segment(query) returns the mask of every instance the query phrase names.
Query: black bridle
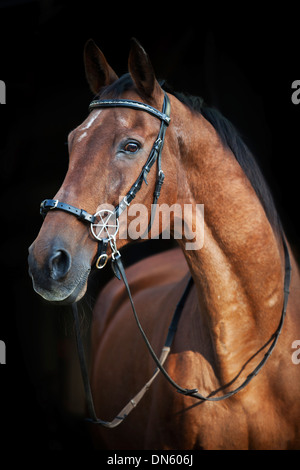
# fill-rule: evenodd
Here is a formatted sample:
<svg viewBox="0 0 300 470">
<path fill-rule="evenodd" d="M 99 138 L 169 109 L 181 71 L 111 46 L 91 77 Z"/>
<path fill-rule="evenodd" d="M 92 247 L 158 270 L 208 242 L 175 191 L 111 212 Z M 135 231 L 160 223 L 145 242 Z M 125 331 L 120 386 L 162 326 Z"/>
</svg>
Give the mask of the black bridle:
<svg viewBox="0 0 300 470">
<path fill-rule="evenodd" d="M 291 266 L 289 254 L 284 235 L 282 235 L 285 263 L 284 290 L 284 298 L 282 312 L 278 327 L 276 331 L 264 347 L 271 343 L 270 347 L 260 362 L 240 386 L 224 395 L 216 397 L 209 396 L 205 397 L 199 393 L 197 389 L 188 389 L 180 387 L 169 375 L 163 365 L 170 351 L 171 346 L 184 305 L 193 284 L 191 276 L 184 292 L 177 305 L 160 358 L 159 359 L 155 353 L 144 331 L 137 315 L 125 272 L 120 253 L 117 249 L 115 239 L 105 238 L 98 239 L 98 250 L 96 258 L 96 266 L 99 270 L 105 266 L 107 259 L 106 251 L 109 242 L 112 249 L 112 267 L 117 278 L 122 279 L 126 288 L 136 322 L 151 355 L 157 367 L 152 377 L 132 400 L 125 406 L 114 420 L 109 422 L 97 418 L 95 411 L 85 359 L 84 351 L 80 333 L 77 304 L 72 304 L 76 334 L 78 352 L 90 419 L 94 423 L 112 428 L 121 423 L 137 404 L 148 389 L 160 371 L 169 382 L 179 393 L 196 398 L 203 401 L 218 401 L 229 398 L 243 389 L 256 376 L 272 353 L 281 332 L 287 308 L 291 275 Z M 131 100 L 116 99 L 106 100 L 95 100 L 90 105 L 90 110 L 97 108 L 124 107 L 144 111 L 161 120 L 161 124 L 158 136 L 144 165 L 138 177 L 125 196 L 114 209 L 113 213 L 117 220 L 121 214 L 132 201 L 141 188 L 143 181 L 147 184 L 147 176 L 153 165 L 157 160 L 157 171 L 155 188 L 153 196 L 153 206 L 155 210 L 164 178 L 164 174 L 161 168 L 161 159 L 166 129 L 170 122 L 170 102 L 165 92 L 162 112 L 144 103 Z M 93 215 L 84 210 L 53 199 L 46 199 L 41 203 L 40 212 L 44 216 L 51 210 L 60 210 L 75 216 L 84 223 L 95 224 L 97 217 L 97 213 Z M 154 216 L 151 212 L 148 230 L 150 231 Z"/>
<path fill-rule="evenodd" d="M 92 101 L 89 107 L 90 111 L 96 108 L 124 107 L 144 111 L 161 120 L 161 124 L 159 132 L 148 157 L 138 177 L 125 196 L 114 209 L 114 216 L 117 220 L 122 213 L 130 204 L 138 192 L 141 188 L 143 183 L 148 184 L 147 177 L 153 165 L 157 160 L 157 167 L 156 182 L 154 191 L 152 208 L 154 208 L 154 212 L 151 211 L 150 220 L 148 226 L 148 232 L 150 231 L 154 217 L 155 210 L 165 176 L 161 166 L 161 159 L 166 130 L 170 122 L 170 102 L 166 92 L 164 95 L 163 108 L 161 112 L 149 105 L 138 101 L 121 99 L 112 100 L 96 100 Z M 40 213 L 44 216 L 51 210 L 60 210 L 77 217 L 80 221 L 94 224 L 97 218 L 97 214 L 92 215 L 84 210 L 54 199 L 45 199 L 40 206 Z M 109 238 L 102 237 L 98 242 L 98 250 L 96 258 L 96 266 L 99 270 L 105 266 L 107 259 L 106 251 L 108 246 Z M 117 253 L 115 243 L 111 243 L 113 254 Z"/>
</svg>

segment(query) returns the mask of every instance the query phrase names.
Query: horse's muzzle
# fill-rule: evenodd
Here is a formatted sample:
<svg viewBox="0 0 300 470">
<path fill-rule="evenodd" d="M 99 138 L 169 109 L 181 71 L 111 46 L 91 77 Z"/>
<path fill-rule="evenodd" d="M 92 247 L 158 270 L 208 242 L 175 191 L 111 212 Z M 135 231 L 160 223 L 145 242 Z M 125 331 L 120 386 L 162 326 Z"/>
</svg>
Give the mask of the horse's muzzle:
<svg viewBox="0 0 300 470">
<path fill-rule="evenodd" d="M 34 242 L 29 248 L 28 264 L 29 266 L 29 273 L 32 279 L 34 290 L 47 301 L 69 304 L 79 300 L 86 293 L 87 281 L 90 271 L 90 267 L 79 253 L 73 258 L 68 249 L 56 240 L 48 250 L 38 250 Z"/>
</svg>

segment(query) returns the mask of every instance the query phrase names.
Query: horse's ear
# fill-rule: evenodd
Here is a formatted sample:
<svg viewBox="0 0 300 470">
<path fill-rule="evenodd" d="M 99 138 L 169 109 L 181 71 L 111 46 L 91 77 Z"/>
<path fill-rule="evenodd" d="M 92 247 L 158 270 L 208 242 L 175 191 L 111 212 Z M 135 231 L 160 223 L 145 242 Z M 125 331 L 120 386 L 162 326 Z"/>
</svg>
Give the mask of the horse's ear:
<svg viewBox="0 0 300 470">
<path fill-rule="evenodd" d="M 119 78 L 109 65 L 106 60 L 104 55 L 91 38 L 86 43 L 84 49 L 84 62 L 86 75 L 91 91 L 95 94 L 99 93 L 100 89 L 103 87 L 111 84 Z"/>
<path fill-rule="evenodd" d="M 131 41 L 131 48 L 128 61 L 128 69 L 136 87 L 141 96 L 147 99 L 151 98 L 155 98 L 155 96 L 161 89 L 156 79 L 154 71 L 148 55 L 138 41 L 134 37 Z"/>
</svg>

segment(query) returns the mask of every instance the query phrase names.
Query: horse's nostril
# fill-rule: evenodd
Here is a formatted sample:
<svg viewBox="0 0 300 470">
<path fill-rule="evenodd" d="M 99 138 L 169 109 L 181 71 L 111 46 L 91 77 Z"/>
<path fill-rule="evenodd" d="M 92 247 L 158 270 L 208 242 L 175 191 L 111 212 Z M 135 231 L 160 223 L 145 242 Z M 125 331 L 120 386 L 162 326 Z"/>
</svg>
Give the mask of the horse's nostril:
<svg viewBox="0 0 300 470">
<path fill-rule="evenodd" d="M 62 279 L 69 272 L 71 265 L 71 257 L 69 253 L 65 250 L 61 249 L 57 250 L 56 250 L 54 254 L 50 257 L 49 262 L 50 271 L 50 275 L 53 279 L 57 281 Z"/>
</svg>

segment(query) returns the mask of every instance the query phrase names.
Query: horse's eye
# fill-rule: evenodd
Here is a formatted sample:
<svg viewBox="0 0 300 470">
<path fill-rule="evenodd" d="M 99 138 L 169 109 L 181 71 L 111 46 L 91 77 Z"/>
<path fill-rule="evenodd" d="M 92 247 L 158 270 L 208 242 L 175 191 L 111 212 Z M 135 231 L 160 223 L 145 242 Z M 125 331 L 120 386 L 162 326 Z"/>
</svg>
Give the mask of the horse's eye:
<svg viewBox="0 0 300 470">
<path fill-rule="evenodd" d="M 139 149 L 140 147 L 138 143 L 130 141 L 129 143 L 128 141 L 124 147 L 124 151 L 128 153 L 136 153 Z"/>
</svg>

